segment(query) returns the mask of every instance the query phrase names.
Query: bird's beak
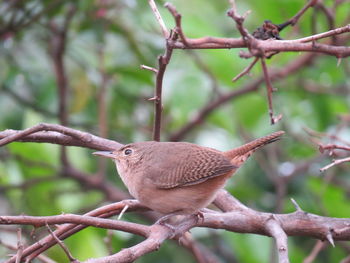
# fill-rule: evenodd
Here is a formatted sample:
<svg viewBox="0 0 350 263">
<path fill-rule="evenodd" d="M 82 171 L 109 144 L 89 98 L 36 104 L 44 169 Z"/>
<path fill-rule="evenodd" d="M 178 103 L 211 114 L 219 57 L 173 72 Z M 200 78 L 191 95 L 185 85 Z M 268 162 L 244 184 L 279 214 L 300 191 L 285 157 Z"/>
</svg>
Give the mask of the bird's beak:
<svg viewBox="0 0 350 263">
<path fill-rule="evenodd" d="M 113 152 L 109 151 L 100 151 L 96 152 L 93 152 L 93 155 L 101 156 L 103 157 L 115 159 L 116 155 L 115 157 L 115 153 L 114 155 Z"/>
</svg>

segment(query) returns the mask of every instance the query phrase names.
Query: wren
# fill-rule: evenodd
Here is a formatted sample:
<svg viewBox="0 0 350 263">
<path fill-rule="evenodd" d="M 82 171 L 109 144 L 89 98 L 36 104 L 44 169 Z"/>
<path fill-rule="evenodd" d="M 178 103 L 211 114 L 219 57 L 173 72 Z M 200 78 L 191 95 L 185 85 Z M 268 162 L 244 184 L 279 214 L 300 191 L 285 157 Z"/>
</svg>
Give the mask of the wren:
<svg viewBox="0 0 350 263">
<path fill-rule="evenodd" d="M 131 194 L 144 205 L 155 211 L 165 214 L 193 214 L 209 205 L 214 199 L 218 190 L 224 187 L 226 182 L 234 173 L 247 159 L 250 155 L 260 147 L 278 140 L 285 132 L 279 131 L 255 140 L 237 148 L 224 152 L 190 143 L 184 142 L 159 142 L 153 141 L 139 142 L 126 145 L 112 152 L 96 152 L 93 154 L 110 158 L 115 161 L 119 175 Z"/>
</svg>

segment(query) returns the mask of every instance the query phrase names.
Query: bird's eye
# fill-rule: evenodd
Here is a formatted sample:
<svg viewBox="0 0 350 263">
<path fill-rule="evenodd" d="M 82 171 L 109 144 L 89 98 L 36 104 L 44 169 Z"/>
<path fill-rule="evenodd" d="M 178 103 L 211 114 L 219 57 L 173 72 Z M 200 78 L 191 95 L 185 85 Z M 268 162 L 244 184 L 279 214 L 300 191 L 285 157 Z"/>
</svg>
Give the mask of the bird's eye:
<svg viewBox="0 0 350 263">
<path fill-rule="evenodd" d="M 124 150 L 124 155 L 130 155 L 132 152 L 132 150 L 128 148 Z"/>
</svg>

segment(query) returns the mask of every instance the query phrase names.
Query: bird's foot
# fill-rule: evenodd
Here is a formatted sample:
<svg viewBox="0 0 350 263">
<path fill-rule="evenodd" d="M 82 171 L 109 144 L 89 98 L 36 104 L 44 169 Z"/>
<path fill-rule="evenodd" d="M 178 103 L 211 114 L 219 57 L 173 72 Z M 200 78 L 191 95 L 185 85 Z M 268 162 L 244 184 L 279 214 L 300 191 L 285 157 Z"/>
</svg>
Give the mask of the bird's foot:
<svg viewBox="0 0 350 263">
<path fill-rule="evenodd" d="M 165 220 L 166 221 L 170 218 L 176 214 L 172 213 L 170 214 L 168 214 L 159 218 L 155 223 L 156 224 L 163 225 L 165 224 Z"/>
<path fill-rule="evenodd" d="M 204 216 L 203 211 L 199 210 L 198 212 L 193 215 L 196 217 L 197 223 L 203 223 L 204 221 Z"/>
<path fill-rule="evenodd" d="M 172 225 L 166 222 L 168 220 L 172 217 L 178 214 L 175 213 L 173 213 L 163 216 L 157 220 L 154 224 L 156 224 L 168 227 L 170 229 L 174 232 L 175 231 L 175 227 Z"/>
</svg>

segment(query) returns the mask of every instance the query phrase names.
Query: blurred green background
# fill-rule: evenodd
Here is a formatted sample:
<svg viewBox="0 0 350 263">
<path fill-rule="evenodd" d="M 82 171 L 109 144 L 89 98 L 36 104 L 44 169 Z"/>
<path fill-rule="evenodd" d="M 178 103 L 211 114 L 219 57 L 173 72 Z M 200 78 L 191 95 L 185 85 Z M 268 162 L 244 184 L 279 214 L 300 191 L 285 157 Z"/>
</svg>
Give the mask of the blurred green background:
<svg viewBox="0 0 350 263">
<path fill-rule="evenodd" d="M 165 42 L 147 1 L 125 0 L 43 1 L 0 1 L 0 129 L 23 129 L 42 122 L 59 123 L 57 80 L 53 71 L 52 47 L 53 33 L 49 25 L 62 26 L 73 5 L 76 10 L 68 27 L 64 62 L 68 83 L 69 127 L 86 131 L 124 143 L 152 139 L 153 105 L 148 99 L 154 95 L 154 73 L 140 69 L 141 64 L 157 68 L 157 56 L 164 53 Z M 218 108 L 181 139 L 221 150 L 226 150 L 243 143 L 247 138 L 251 139 L 279 129 L 286 130 L 286 135 L 282 141 L 256 154 L 230 181 L 227 189 L 244 204 L 261 211 L 287 213 L 295 210 L 289 198 L 294 198 L 305 211 L 332 217 L 350 217 L 350 186 L 349 165 L 335 167 L 321 174 L 318 169 L 330 162 L 331 158 L 321 154 L 304 129 L 335 134 L 350 142 L 349 122 L 344 121 L 349 114 L 350 66 L 348 57 L 337 66 L 337 58 L 321 55 L 314 58 L 311 64 L 272 84 L 278 90 L 273 96 L 275 114 L 283 113 L 283 119 L 275 126 L 270 126 L 265 86 L 260 85 L 258 90 L 236 98 Z M 27 143 L 13 143 L 0 149 L 0 215 L 51 215 L 63 213 L 82 213 L 110 201 L 98 189 L 86 189 L 75 180 L 57 175 L 60 166 L 59 145 Z M 175 50 L 164 77 L 162 140 L 167 140 L 195 116 L 204 106 L 230 91 L 241 89 L 262 75 L 259 62 L 249 75 L 232 84 L 231 79 L 253 61 L 239 58 L 239 49 L 228 50 Z M 205 245 L 223 262 L 274 262 L 274 247 L 271 238 L 248 234 L 240 234 L 208 229 L 192 229 L 194 238 Z M 185 35 L 192 38 L 206 36 L 239 37 L 233 20 L 225 15 L 230 6 L 228 1 L 173 0 L 171 2 L 183 16 L 182 22 Z M 246 0 L 237 2 L 239 13 L 251 11 L 244 24 L 251 33 L 267 19 L 275 23 L 283 23 L 301 9 L 305 2 L 301 0 L 275 1 Z M 89 228 L 69 238 L 65 242 L 74 256 L 80 260 L 107 255 L 106 230 Z M 329 30 L 329 23 L 321 8 L 307 10 L 296 26 L 287 28 L 280 36 L 285 39 L 294 39 Z M 167 240 L 158 251 L 140 258 L 137 262 L 194 262 L 193 256 L 174 242 Z M 91 155 L 91 150 L 69 147 L 68 157 L 75 167 L 92 175 L 98 170 L 98 159 Z M 311 251 L 317 241 L 308 237 L 289 237 L 290 262 L 302 262 Z M 319 254 L 315 262 L 338 262 L 350 252 L 350 242 L 337 242 L 335 248 L 328 246 Z M 114 231 L 111 235 L 112 252 L 137 244 L 142 239 L 129 234 Z M 282 69 L 305 54 L 299 53 L 281 53 L 267 61 L 269 70 Z M 335 10 L 335 28 L 349 24 L 350 2 L 344 1 Z M 106 134 L 98 126 L 100 89 L 105 89 Z M 106 180 L 125 190 L 112 163 L 107 162 Z M 47 255 L 58 262 L 69 262 L 61 249 L 57 246 L 47 251 Z M 173 18 L 163 6 L 163 1 L 156 2 L 168 28 L 174 27 Z M 16 245 L 16 235 L 0 228 L 0 240 Z M 124 216 L 124 220 L 149 223 L 141 217 L 132 214 Z M 41 182 L 23 188 L 21 184 L 34 178 L 42 178 Z M 4 260 L 8 251 L 0 244 L 0 261 Z M 34 241 L 28 236 L 32 228 L 24 227 L 28 244 Z M 326 8 L 333 9 L 334 1 L 323 1 Z M 38 236 L 46 233 L 45 229 L 36 231 Z"/>
</svg>

